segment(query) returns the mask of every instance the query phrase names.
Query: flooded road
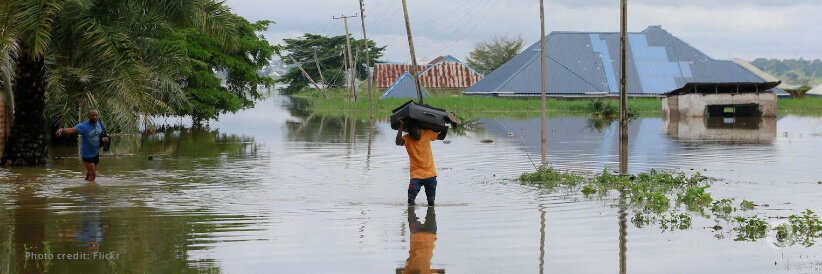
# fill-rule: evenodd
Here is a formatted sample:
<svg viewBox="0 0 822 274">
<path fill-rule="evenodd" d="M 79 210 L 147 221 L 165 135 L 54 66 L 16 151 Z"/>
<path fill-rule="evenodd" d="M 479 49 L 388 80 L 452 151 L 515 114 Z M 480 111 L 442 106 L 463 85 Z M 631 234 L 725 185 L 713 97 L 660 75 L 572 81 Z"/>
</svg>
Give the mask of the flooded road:
<svg viewBox="0 0 822 274">
<path fill-rule="evenodd" d="M 409 208 L 405 205 L 408 176 L 406 150 L 393 144 L 395 133 L 387 123 L 350 118 L 321 117 L 304 111 L 305 103 L 276 95 L 252 109 L 223 117 L 206 129 L 193 130 L 182 126 L 168 126 L 152 134 L 115 137 L 111 155 L 103 155 L 97 182 L 89 185 L 82 180 L 84 169 L 74 146 L 54 147 L 49 167 L 0 169 L 0 273 L 105 273 L 109 272 L 144 273 L 214 272 L 241 273 L 393 273 L 427 267 L 449 273 L 809 273 L 822 273 L 822 248 L 819 243 L 776 248 L 764 241 L 735 241 L 732 231 L 707 229 L 716 223 L 695 213 L 690 229 L 672 230 L 635 224 L 618 193 L 592 199 L 571 188 L 542 189 L 521 185 L 515 178 L 534 169 L 528 156 L 539 161 L 539 120 L 479 119 L 481 131 L 449 135 L 450 144 L 432 144 L 439 175 L 437 206 Z M 740 121 L 669 120 L 661 118 L 638 118 L 630 124 L 629 170 L 634 173 L 656 169 L 695 172 L 718 179 L 710 189 L 715 199 L 732 198 L 766 204 L 745 215 L 786 216 L 808 209 L 822 213 L 822 174 L 817 170 L 822 153 L 822 117 L 787 116 L 772 120 Z M 618 168 L 618 124 L 594 124 L 584 117 L 549 118 L 549 161 L 559 170 L 589 173 Z M 59 254 L 115 254 L 107 258 L 58 259 Z M 54 258 L 27 258 L 26 254 L 54 254 Z"/>
</svg>

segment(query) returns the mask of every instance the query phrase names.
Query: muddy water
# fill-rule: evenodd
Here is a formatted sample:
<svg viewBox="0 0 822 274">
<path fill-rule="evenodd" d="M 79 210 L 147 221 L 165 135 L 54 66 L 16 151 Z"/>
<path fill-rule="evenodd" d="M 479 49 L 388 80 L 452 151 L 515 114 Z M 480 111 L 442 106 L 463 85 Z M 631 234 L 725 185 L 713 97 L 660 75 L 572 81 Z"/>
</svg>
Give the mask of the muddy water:
<svg viewBox="0 0 822 274">
<path fill-rule="evenodd" d="M 733 233 L 707 229 L 715 222 L 694 216 L 691 229 L 670 231 L 631 223 L 631 213 L 621 214 L 619 194 L 591 199 L 572 189 L 541 190 L 510 180 L 533 168 L 529 157 L 539 159 L 539 118 L 522 120 L 480 119 L 482 131 L 450 135 L 450 144 L 436 142 L 433 147 L 439 172 L 437 205 L 434 209 L 405 207 L 408 167 L 404 149 L 393 146 L 394 133 L 386 123 L 350 118 L 319 117 L 303 110 L 304 104 L 276 95 L 253 109 L 223 117 L 207 129 L 192 130 L 169 119 L 168 126 L 153 134 L 118 136 L 110 154 L 102 156 L 98 182 L 89 185 L 82 180 L 83 168 L 73 146 L 54 147 L 49 167 L 0 169 L 0 272 L 102 273 L 115 272 L 175 273 L 189 271 L 243 273 L 391 273 L 423 267 L 458 273 L 822 273 L 822 250 L 819 245 L 776 248 L 763 241 L 734 241 Z M 739 198 L 770 205 L 750 212 L 762 216 L 786 216 L 808 208 L 822 213 L 822 176 L 817 169 L 822 149 L 822 117 L 787 116 L 771 120 L 743 121 L 666 120 L 661 118 L 640 118 L 630 123 L 630 172 L 658 169 L 697 172 L 719 179 L 710 189 L 715 198 Z M 562 117 L 549 119 L 549 160 L 557 168 L 585 173 L 618 167 L 618 129 L 615 124 L 589 122 L 585 117 Z M 58 255 L 93 254 L 120 255 L 104 258 L 58 259 Z M 26 254 L 53 254 L 53 259 L 25 259 Z"/>
</svg>

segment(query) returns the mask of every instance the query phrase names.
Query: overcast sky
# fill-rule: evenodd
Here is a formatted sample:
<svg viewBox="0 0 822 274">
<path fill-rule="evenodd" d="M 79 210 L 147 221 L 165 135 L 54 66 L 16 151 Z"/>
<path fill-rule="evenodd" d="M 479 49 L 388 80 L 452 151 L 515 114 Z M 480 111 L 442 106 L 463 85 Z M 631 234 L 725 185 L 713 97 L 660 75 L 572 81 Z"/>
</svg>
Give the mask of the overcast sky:
<svg viewBox="0 0 822 274">
<path fill-rule="evenodd" d="M 639 32 L 651 25 L 658 25 L 715 59 L 740 58 L 750 60 L 760 57 L 781 59 L 803 57 L 807 59 L 822 58 L 822 24 L 819 18 L 822 7 L 822 0 L 629 0 L 629 32 Z M 485 41 L 494 35 L 522 36 L 527 46 L 539 41 L 539 0 L 407 0 L 417 56 L 432 59 L 436 56 L 450 54 L 463 61 L 477 42 Z M 358 0 L 226 0 L 236 13 L 252 21 L 264 19 L 277 21 L 264 35 L 273 44 L 280 44 L 283 38 L 299 37 L 305 32 L 328 35 L 341 35 L 345 33 L 342 20 L 333 20 L 332 16 L 360 14 Z M 619 0 L 546 0 L 546 31 L 582 31 L 619 32 Z M 383 60 L 409 62 L 410 58 L 401 4 L 401 0 L 364 0 L 368 38 L 387 48 Z M 351 18 L 349 22 L 349 31 L 356 37 L 363 38 L 360 18 Z"/>
</svg>

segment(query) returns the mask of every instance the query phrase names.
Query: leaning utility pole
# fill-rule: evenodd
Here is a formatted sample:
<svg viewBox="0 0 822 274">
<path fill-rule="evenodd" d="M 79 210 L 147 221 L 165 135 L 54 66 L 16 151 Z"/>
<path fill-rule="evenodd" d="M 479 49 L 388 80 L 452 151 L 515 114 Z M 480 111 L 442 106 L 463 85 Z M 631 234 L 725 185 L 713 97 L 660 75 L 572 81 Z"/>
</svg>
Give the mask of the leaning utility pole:
<svg viewBox="0 0 822 274">
<path fill-rule="evenodd" d="M 541 168 L 546 168 L 547 161 L 546 157 L 547 151 L 547 139 L 546 126 L 547 119 L 546 115 L 547 95 L 546 61 L 547 55 L 546 49 L 545 32 L 544 7 L 544 0 L 540 0 L 540 9 L 541 31 L 541 51 L 540 49 L 541 57 L 541 102 L 542 100 L 541 116 Z"/>
<path fill-rule="evenodd" d="M 315 50 L 313 55 L 316 67 L 317 67 L 318 72 L 320 75 L 321 81 L 323 84 L 323 88 L 324 92 L 326 90 L 328 85 L 325 80 L 322 72 L 321 67 L 319 63 L 317 55 L 317 51 Z"/>
<path fill-rule="evenodd" d="M 620 149 L 621 163 L 620 171 L 623 175 L 627 174 L 627 156 L 628 128 L 627 85 L 627 0 L 621 0 L 621 37 L 620 41 L 621 45 L 620 58 L 620 144 L 621 142 Z"/>
<path fill-rule="evenodd" d="M 320 87 L 310 76 L 303 68 L 301 64 L 292 56 L 289 56 L 293 63 L 294 64 L 296 65 L 303 75 L 305 77 L 314 85 L 316 89 L 320 92 L 324 99 L 327 99 L 327 95 L 325 91 L 322 89 Z"/>
<path fill-rule="evenodd" d="M 363 0 L 360 0 L 360 16 L 362 25 L 363 33 L 363 38 L 365 50 L 365 61 L 367 77 L 368 96 L 370 108 L 370 119 L 373 120 L 374 112 L 374 106 L 372 92 L 372 77 L 369 61 L 370 63 L 369 48 L 368 39 L 367 39 L 365 23 L 365 16 L 364 5 Z"/>
<path fill-rule="evenodd" d="M 407 33 L 408 38 L 411 57 L 412 65 L 411 71 L 412 75 L 412 79 L 414 79 L 417 93 L 418 97 L 419 104 L 423 104 L 423 96 L 421 90 L 420 83 L 418 78 L 417 65 L 415 54 L 415 52 L 408 14 L 406 0 L 402 0 L 404 14 Z"/>
<path fill-rule="evenodd" d="M 341 15 L 341 17 L 333 17 L 333 19 L 343 19 L 345 27 L 346 35 L 347 49 L 349 61 L 348 64 L 351 71 L 350 75 L 351 79 L 350 94 L 356 102 L 356 98 L 355 79 L 354 62 L 352 53 L 351 46 L 349 31 L 347 22 L 347 18 L 357 17 L 356 13 L 354 16 L 349 16 Z"/>
<path fill-rule="evenodd" d="M 351 73 L 355 76 L 357 75 L 356 71 L 358 67 L 359 55 L 360 50 L 359 46 L 357 46 L 354 56 L 354 60 L 357 60 L 354 62 L 355 66 L 353 68 L 354 73 Z M 355 88 L 354 99 L 354 101 L 357 101 L 357 97 L 358 99 Z M 355 79 L 351 82 L 354 83 L 356 86 L 356 78 L 353 78 Z"/>
</svg>

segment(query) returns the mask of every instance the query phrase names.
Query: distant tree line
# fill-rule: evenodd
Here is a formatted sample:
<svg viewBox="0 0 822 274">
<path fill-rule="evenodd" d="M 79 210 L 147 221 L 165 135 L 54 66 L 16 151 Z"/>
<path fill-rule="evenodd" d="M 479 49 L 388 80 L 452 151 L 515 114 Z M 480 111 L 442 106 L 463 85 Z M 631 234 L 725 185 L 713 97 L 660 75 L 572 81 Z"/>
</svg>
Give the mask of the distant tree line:
<svg viewBox="0 0 822 274">
<path fill-rule="evenodd" d="M 774 59 L 759 58 L 751 62 L 754 66 L 770 74 L 786 83 L 791 85 L 812 86 L 822 84 L 822 60 L 818 59 L 811 60 L 797 59 L 786 59 L 782 60 Z"/>
</svg>

